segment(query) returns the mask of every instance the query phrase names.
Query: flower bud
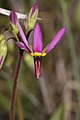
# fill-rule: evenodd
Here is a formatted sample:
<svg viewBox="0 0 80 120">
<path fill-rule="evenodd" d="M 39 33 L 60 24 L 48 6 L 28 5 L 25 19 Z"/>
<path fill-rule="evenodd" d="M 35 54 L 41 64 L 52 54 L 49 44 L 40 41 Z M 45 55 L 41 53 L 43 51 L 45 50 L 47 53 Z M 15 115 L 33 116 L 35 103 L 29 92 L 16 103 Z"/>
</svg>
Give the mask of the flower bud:
<svg viewBox="0 0 80 120">
<path fill-rule="evenodd" d="M 16 25 L 17 17 L 15 12 L 13 10 L 10 14 L 10 20 L 12 24 Z"/>
<path fill-rule="evenodd" d="M 30 30 L 34 29 L 34 27 L 36 23 L 38 15 L 38 4 L 36 2 L 31 9 L 27 19 L 27 26 L 28 30 Z"/>
<path fill-rule="evenodd" d="M 18 28 L 16 24 L 17 22 L 17 16 L 15 12 L 13 10 L 10 14 L 10 31 L 14 34 L 15 38 L 18 32 Z"/>
</svg>

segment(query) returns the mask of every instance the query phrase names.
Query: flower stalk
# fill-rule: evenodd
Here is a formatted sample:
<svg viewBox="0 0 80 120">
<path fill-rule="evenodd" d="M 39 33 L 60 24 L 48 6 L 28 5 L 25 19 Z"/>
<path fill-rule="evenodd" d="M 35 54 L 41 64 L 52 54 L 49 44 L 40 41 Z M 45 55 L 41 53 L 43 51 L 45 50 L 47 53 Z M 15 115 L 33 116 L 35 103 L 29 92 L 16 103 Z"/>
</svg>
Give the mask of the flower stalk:
<svg viewBox="0 0 80 120">
<path fill-rule="evenodd" d="M 11 100 L 10 113 L 10 120 L 14 120 L 14 113 L 15 101 L 17 89 L 17 83 L 20 69 L 22 58 L 23 54 L 23 50 L 19 49 L 19 55 L 17 64 L 14 77 L 13 82 L 12 93 Z"/>
</svg>

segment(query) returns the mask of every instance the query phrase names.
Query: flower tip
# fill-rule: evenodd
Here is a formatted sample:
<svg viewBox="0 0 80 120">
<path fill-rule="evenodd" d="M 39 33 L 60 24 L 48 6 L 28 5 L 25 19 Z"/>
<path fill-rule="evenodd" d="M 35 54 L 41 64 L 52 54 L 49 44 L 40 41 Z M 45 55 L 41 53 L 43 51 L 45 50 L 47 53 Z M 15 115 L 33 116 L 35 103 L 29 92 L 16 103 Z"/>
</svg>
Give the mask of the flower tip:
<svg viewBox="0 0 80 120">
<path fill-rule="evenodd" d="M 66 27 L 63 27 L 62 29 L 63 33 L 66 32 Z"/>
<path fill-rule="evenodd" d="M 10 14 L 16 14 L 15 11 L 11 11 Z"/>
<path fill-rule="evenodd" d="M 63 27 L 59 30 L 58 35 L 61 36 L 66 32 L 66 27 Z"/>
<path fill-rule="evenodd" d="M 34 29 L 39 30 L 40 28 L 40 26 L 38 22 L 37 22 L 34 28 Z"/>
<path fill-rule="evenodd" d="M 35 3 L 33 6 L 34 9 L 38 9 L 38 3 Z"/>
<path fill-rule="evenodd" d="M 38 8 L 38 3 L 35 3 L 32 7 L 32 14 L 34 14 L 34 13 Z"/>
<path fill-rule="evenodd" d="M 17 15 L 16 15 L 15 11 L 11 11 L 10 16 L 10 21 L 14 24 L 16 24 L 17 19 Z"/>
</svg>

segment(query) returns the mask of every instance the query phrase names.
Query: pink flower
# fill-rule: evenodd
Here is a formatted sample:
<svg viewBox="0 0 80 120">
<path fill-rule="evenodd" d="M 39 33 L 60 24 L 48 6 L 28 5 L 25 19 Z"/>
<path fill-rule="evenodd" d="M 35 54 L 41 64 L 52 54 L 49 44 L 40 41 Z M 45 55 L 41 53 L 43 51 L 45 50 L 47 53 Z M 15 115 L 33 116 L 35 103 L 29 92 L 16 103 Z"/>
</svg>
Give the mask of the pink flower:
<svg viewBox="0 0 80 120">
<path fill-rule="evenodd" d="M 41 67 L 40 66 L 41 62 L 41 58 L 46 55 L 55 47 L 62 37 L 66 30 L 66 28 L 64 27 L 60 29 L 53 39 L 48 45 L 46 45 L 48 46 L 43 49 L 42 39 L 42 35 L 39 23 L 36 24 L 34 28 L 33 36 L 33 40 L 32 49 L 30 48 L 27 40 L 19 23 L 17 22 L 18 29 L 23 42 L 18 42 L 16 43 L 19 48 L 23 49 L 27 52 L 32 56 L 34 57 L 35 72 L 37 78 L 39 78 L 41 73 Z"/>
</svg>

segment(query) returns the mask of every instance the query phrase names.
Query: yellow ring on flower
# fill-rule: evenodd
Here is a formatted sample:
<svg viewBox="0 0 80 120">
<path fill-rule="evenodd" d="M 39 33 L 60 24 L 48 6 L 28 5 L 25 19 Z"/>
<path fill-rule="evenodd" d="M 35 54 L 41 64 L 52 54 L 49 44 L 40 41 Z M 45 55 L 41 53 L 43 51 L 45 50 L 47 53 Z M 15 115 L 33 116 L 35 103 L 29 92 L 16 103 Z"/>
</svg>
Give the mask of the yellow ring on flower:
<svg viewBox="0 0 80 120">
<path fill-rule="evenodd" d="M 36 52 L 30 54 L 34 57 L 35 55 L 35 57 L 39 56 L 43 56 L 42 57 L 46 55 L 46 53 L 42 53 Z"/>
</svg>

